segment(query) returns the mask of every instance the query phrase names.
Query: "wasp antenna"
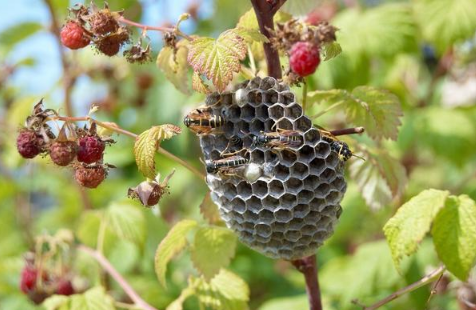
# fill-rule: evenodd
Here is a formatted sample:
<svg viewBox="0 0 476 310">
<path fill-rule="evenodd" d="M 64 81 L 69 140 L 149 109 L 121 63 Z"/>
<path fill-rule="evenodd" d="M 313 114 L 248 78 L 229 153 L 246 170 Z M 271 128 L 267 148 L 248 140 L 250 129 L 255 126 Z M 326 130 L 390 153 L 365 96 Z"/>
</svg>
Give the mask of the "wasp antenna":
<svg viewBox="0 0 476 310">
<path fill-rule="evenodd" d="M 352 155 L 352 156 L 360 159 L 364 161 L 366 161 L 366 159 L 360 156 L 353 154 Z"/>
</svg>

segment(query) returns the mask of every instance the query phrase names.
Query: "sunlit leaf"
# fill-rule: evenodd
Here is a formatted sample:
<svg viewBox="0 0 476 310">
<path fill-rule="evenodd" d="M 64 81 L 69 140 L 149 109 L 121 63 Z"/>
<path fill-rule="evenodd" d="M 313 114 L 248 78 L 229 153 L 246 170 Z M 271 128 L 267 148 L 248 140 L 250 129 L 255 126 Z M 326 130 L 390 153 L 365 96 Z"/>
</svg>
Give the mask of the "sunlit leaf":
<svg viewBox="0 0 476 310">
<path fill-rule="evenodd" d="M 214 224 L 221 223 L 222 222 L 218 209 L 217 205 L 212 201 L 210 194 L 210 192 L 208 192 L 205 196 L 201 204 L 200 205 L 200 212 L 205 220 L 207 220 L 210 224 Z"/>
<path fill-rule="evenodd" d="M 187 74 L 188 70 L 188 64 L 187 60 L 188 50 L 187 45 L 183 44 L 179 44 L 175 52 L 172 47 L 166 46 L 161 50 L 157 58 L 156 65 L 162 70 L 169 81 L 180 91 L 185 94 L 189 94 L 190 93 Z"/>
<path fill-rule="evenodd" d="M 339 43 L 334 41 L 333 42 L 327 43 L 322 47 L 323 52 L 325 61 L 332 59 L 338 56 L 342 51 L 342 49 Z"/>
<path fill-rule="evenodd" d="M 211 81 L 218 91 L 223 91 L 228 84 L 233 78 L 233 73 L 239 72 L 241 66 L 240 61 L 246 57 L 247 47 L 245 41 L 232 29 L 224 32 L 216 39 L 205 37 L 196 38 L 191 41 L 189 48 L 188 61 L 197 73 L 205 75 Z"/>
<path fill-rule="evenodd" d="M 156 175 L 155 166 L 155 153 L 159 147 L 162 140 L 169 139 L 173 136 L 181 132 L 180 128 L 176 126 L 167 124 L 165 125 L 155 126 L 141 133 L 136 139 L 134 147 L 134 153 L 137 166 L 141 173 L 147 178 L 154 179 Z"/>
<path fill-rule="evenodd" d="M 194 72 L 192 78 L 192 86 L 193 90 L 200 93 L 207 94 L 211 93 L 211 91 L 208 86 L 202 79 L 200 75 L 196 72 Z"/>
<path fill-rule="evenodd" d="M 69 296 L 63 296 L 55 295 L 47 299 L 42 305 L 48 310 L 115 310 L 114 303 L 113 299 L 105 293 L 104 287 L 94 287 L 81 294 L 77 294 Z"/>
<path fill-rule="evenodd" d="M 182 310 L 183 308 L 183 304 L 187 298 L 188 298 L 194 294 L 194 289 L 189 287 L 188 287 L 184 289 L 183 289 L 179 297 L 167 306 L 166 310 Z"/>
<path fill-rule="evenodd" d="M 417 250 L 418 246 L 430 229 L 432 223 L 440 210 L 444 206 L 449 194 L 449 191 L 430 189 L 423 191 L 419 194 L 411 199 L 400 207 L 395 215 L 388 221 L 384 227 L 384 232 L 390 247 L 395 264 L 399 268 L 400 261 L 404 256 L 408 256 L 412 254 Z"/>
<path fill-rule="evenodd" d="M 110 205 L 107 209 L 106 216 L 106 220 L 112 231 L 119 237 L 130 241 L 141 246 L 144 242 L 146 237 L 146 223 L 145 218 L 140 209 L 137 208 L 131 204 L 115 202 Z"/>
<path fill-rule="evenodd" d="M 197 230 L 191 252 L 193 264 L 207 279 L 211 279 L 213 277 L 223 268 L 227 267 L 235 253 L 236 243 L 236 235 L 230 230 L 226 228 L 209 226 L 211 227 L 204 227 Z"/>
<path fill-rule="evenodd" d="M 166 286 L 166 281 L 165 277 L 168 263 L 172 258 L 183 250 L 187 244 L 187 240 L 186 238 L 188 233 L 197 226 L 197 222 L 190 220 L 182 220 L 176 224 L 168 233 L 166 237 L 162 240 L 157 249 L 155 256 L 155 271 L 160 283 L 164 286 Z"/>
<path fill-rule="evenodd" d="M 258 29 L 238 27 L 232 30 L 241 37 L 248 43 L 259 42 L 269 42 L 268 38 L 262 34 L 261 33 Z"/>
<path fill-rule="evenodd" d="M 456 276 L 462 281 L 466 281 L 472 268 L 476 262 L 476 203 L 466 195 L 462 195 L 458 197 L 452 196 L 448 198 L 444 207 L 438 214 L 435 219 L 433 224 L 432 233 L 436 251 L 448 270 Z"/>
</svg>

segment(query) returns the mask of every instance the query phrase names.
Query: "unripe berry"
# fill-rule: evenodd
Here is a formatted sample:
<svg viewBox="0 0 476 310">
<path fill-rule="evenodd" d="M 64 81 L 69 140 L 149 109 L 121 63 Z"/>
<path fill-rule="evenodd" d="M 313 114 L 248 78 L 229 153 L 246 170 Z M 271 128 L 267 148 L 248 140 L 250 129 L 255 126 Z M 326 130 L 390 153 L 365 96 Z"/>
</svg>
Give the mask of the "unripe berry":
<svg viewBox="0 0 476 310">
<path fill-rule="evenodd" d="M 77 143 L 73 141 L 55 141 L 50 147 L 50 157 L 55 164 L 59 166 L 66 166 L 72 162 L 76 156 L 77 151 L 78 147 Z"/>
<path fill-rule="evenodd" d="M 37 279 L 38 273 L 35 267 L 31 266 L 25 266 L 23 270 L 21 275 L 20 288 L 22 292 L 27 293 L 28 293 L 34 289 L 36 285 L 36 281 Z"/>
<path fill-rule="evenodd" d="M 30 159 L 35 157 L 42 152 L 42 147 L 44 143 L 43 138 L 34 131 L 29 129 L 21 130 L 17 138 L 17 149 L 19 153 L 22 157 Z"/>
<path fill-rule="evenodd" d="M 57 288 L 55 293 L 61 295 L 65 295 L 67 296 L 72 295 L 76 292 L 75 291 L 70 280 L 66 280 L 62 279 L 61 281 L 60 279 L 57 285 Z"/>
<path fill-rule="evenodd" d="M 79 147 L 78 151 L 77 156 L 78 161 L 83 162 L 88 164 L 96 162 L 101 160 L 103 156 L 103 153 L 105 149 L 105 144 L 99 137 L 95 136 L 86 136 L 79 139 Z"/>
<path fill-rule="evenodd" d="M 318 47 L 308 42 L 296 42 L 292 47 L 290 53 L 290 66 L 293 72 L 302 77 L 304 77 L 313 74 L 317 68 L 320 62 L 320 56 Z"/>
<path fill-rule="evenodd" d="M 86 35 L 84 30 L 79 23 L 73 21 L 69 21 L 62 29 L 60 35 L 62 44 L 67 47 L 74 50 L 86 47 L 90 43 L 90 39 Z"/>
<path fill-rule="evenodd" d="M 88 188 L 95 188 L 99 186 L 106 177 L 106 171 L 103 166 L 87 167 L 82 166 L 78 166 L 75 171 L 75 178 L 78 183 L 82 186 Z"/>
</svg>

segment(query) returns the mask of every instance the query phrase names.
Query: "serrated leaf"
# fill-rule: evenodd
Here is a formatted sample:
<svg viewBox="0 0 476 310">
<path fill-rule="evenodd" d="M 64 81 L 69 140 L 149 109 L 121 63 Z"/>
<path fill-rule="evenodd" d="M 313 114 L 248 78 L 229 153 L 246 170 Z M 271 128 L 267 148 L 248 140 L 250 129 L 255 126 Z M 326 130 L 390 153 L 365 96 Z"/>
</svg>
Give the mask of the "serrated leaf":
<svg viewBox="0 0 476 310">
<path fill-rule="evenodd" d="M 204 275 L 206 279 L 211 279 L 219 272 L 221 268 L 227 267 L 235 253 L 236 243 L 236 235 L 230 230 L 225 228 L 209 226 L 211 227 L 204 227 L 197 230 L 191 252 L 192 261 L 195 267 Z"/>
<path fill-rule="evenodd" d="M 236 27 L 238 28 L 233 29 L 234 32 L 244 39 L 247 43 L 260 42 L 264 42 L 268 43 L 269 39 L 261 33 L 258 29 L 250 28 Z"/>
<path fill-rule="evenodd" d="M 188 76 L 187 78 L 188 66 L 187 58 L 188 52 L 188 47 L 184 44 L 179 44 L 175 52 L 172 47 L 166 46 L 162 49 L 158 55 L 156 63 L 159 69 L 163 71 L 167 79 L 180 91 L 185 94 L 190 94 L 188 83 Z"/>
<path fill-rule="evenodd" d="M 162 140 L 169 139 L 173 136 L 181 132 L 180 128 L 174 125 L 164 124 L 166 125 L 155 126 L 141 133 L 136 139 L 134 147 L 134 153 L 138 169 L 146 178 L 154 179 L 156 175 L 155 166 L 155 153 L 159 147 Z"/>
<path fill-rule="evenodd" d="M 445 265 L 447 269 L 462 281 L 466 281 L 472 268 L 476 262 L 476 204 L 472 199 L 465 195 L 457 196 L 449 196 L 444 207 L 438 214 L 433 222 L 432 234 L 436 250 L 440 259 Z"/>
<path fill-rule="evenodd" d="M 414 5 L 416 16 L 422 30 L 423 36 L 427 41 L 435 44 L 440 53 L 442 53 L 452 46 L 456 42 L 471 38 L 474 34 L 476 30 L 476 6 L 474 0 L 455 0 L 451 1 L 441 0 L 417 0 Z"/>
<path fill-rule="evenodd" d="M 177 223 L 168 233 L 166 237 L 162 240 L 157 249 L 155 256 L 155 271 L 160 283 L 165 287 L 166 285 L 166 281 L 165 277 L 168 263 L 172 258 L 183 250 L 187 244 L 187 240 L 186 238 L 188 233 L 197 226 L 197 222 L 192 220 L 184 220 Z"/>
<path fill-rule="evenodd" d="M 200 212 L 205 220 L 207 220 L 209 224 L 215 224 L 220 223 L 222 222 L 218 209 L 217 205 L 212 201 L 210 194 L 210 192 L 208 192 L 205 196 L 199 208 L 200 208 Z"/>
<path fill-rule="evenodd" d="M 53 295 L 45 300 L 42 304 L 42 308 L 43 307 L 47 310 L 65 310 L 69 309 L 69 303 L 70 299 L 66 296 L 60 295 Z"/>
<path fill-rule="evenodd" d="M 336 57 L 340 54 L 342 53 L 342 49 L 339 43 L 338 43 L 334 41 L 332 42 L 331 42 L 324 44 L 322 48 L 323 50 L 324 57 L 324 61 L 326 61 L 332 59 Z"/>
<path fill-rule="evenodd" d="M 115 310 L 113 299 L 105 293 L 104 287 L 95 287 L 90 289 L 83 294 L 79 295 L 72 295 L 70 303 L 70 310 Z"/>
<path fill-rule="evenodd" d="M 182 310 L 183 308 L 183 304 L 187 298 L 188 298 L 194 294 L 194 289 L 192 288 L 186 287 L 188 288 L 183 289 L 179 297 L 167 306 L 166 310 Z"/>
<path fill-rule="evenodd" d="M 142 212 L 132 204 L 115 202 L 108 207 L 106 213 L 106 221 L 113 232 L 119 237 L 130 241 L 139 245 L 143 245 L 146 238 L 146 223 L 145 218 Z"/>
<path fill-rule="evenodd" d="M 202 79 L 200 75 L 196 72 L 194 72 L 192 78 L 192 88 L 197 92 L 205 94 L 210 94 L 211 92 L 210 88 L 205 83 Z"/>
<path fill-rule="evenodd" d="M 245 41 L 232 29 L 224 32 L 216 39 L 205 37 L 194 38 L 190 43 L 188 58 L 189 63 L 197 73 L 205 75 L 211 81 L 218 91 L 223 91 L 228 84 L 233 78 L 233 73 L 239 72 L 241 66 L 240 61 L 245 58 L 247 51 L 247 47 Z"/>
<path fill-rule="evenodd" d="M 317 104 L 321 103 L 321 102 L 333 104 L 338 103 L 342 101 L 348 100 L 349 95 L 347 91 L 346 90 L 338 89 L 332 89 L 330 90 L 318 90 L 310 92 L 307 95 L 307 101 L 308 105 Z"/>
<path fill-rule="evenodd" d="M 372 152 L 366 151 L 358 154 L 366 160 L 361 160 L 357 159 L 353 161 L 350 167 L 351 177 L 356 181 L 360 191 L 366 202 L 372 209 L 378 209 L 389 203 L 394 199 L 402 195 L 407 183 L 406 171 L 399 161 L 389 155 L 386 151 L 380 150 L 373 150 Z"/>
<path fill-rule="evenodd" d="M 411 199 L 400 207 L 397 212 L 385 225 L 383 229 L 391 250 L 393 259 L 398 270 L 401 259 L 405 256 L 409 256 L 417 250 L 418 246 L 430 229 L 432 223 L 440 210 L 444 205 L 450 192 L 432 189 L 423 191 L 419 194 Z"/>
</svg>

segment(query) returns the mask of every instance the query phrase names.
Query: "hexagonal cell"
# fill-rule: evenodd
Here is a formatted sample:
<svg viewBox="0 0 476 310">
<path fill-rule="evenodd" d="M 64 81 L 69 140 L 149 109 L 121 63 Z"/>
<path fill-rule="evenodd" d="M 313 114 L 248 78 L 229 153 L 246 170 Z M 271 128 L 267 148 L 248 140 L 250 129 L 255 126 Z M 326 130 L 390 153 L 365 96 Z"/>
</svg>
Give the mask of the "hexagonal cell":
<svg viewBox="0 0 476 310">
<path fill-rule="evenodd" d="M 268 238 L 271 236 L 272 232 L 272 228 L 268 225 L 263 223 L 260 223 L 255 225 L 255 229 L 256 235 L 260 236 L 264 238 Z"/>
<path fill-rule="evenodd" d="M 246 206 L 247 210 L 253 212 L 257 214 L 262 210 L 261 200 L 258 198 L 254 196 L 251 196 L 250 198 L 246 200 Z"/>
<path fill-rule="evenodd" d="M 304 135 L 305 143 L 311 146 L 315 146 L 320 140 L 320 134 L 318 130 L 314 128 L 312 128 L 307 131 L 306 131 Z"/>
<path fill-rule="evenodd" d="M 301 229 L 302 234 L 305 235 L 311 236 L 315 233 L 316 229 L 316 227 L 314 225 L 310 224 L 305 224 Z"/>
<path fill-rule="evenodd" d="M 296 162 L 290 169 L 292 175 L 302 180 L 303 179 L 307 176 L 309 175 L 309 170 L 308 166 L 300 162 Z"/>
<path fill-rule="evenodd" d="M 242 144 L 243 148 L 247 148 L 251 147 L 251 146 L 253 142 L 252 143 L 252 138 L 248 136 L 244 136 L 243 138 L 242 136 Z"/>
<path fill-rule="evenodd" d="M 284 235 L 286 239 L 292 242 L 295 242 L 300 239 L 301 235 L 300 231 L 298 230 L 289 230 L 285 232 Z"/>
<path fill-rule="evenodd" d="M 269 241 L 272 238 L 270 237 L 265 237 L 255 234 L 254 237 L 255 235 L 255 240 L 263 245 L 260 246 L 266 246 L 266 245 Z"/>
<path fill-rule="evenodd" d="M 217 160 L 221 158 L 220 152 L 217 150 L 215 149 L 211 151 L 210 154 L 210 159 L 213 160 Z"/>
<path fill-rule="evenodd" d="M 221 96 L 221 102 L 220 102 L 222 105 L 229 106 L 233 104 L 233 100 L 234 94 L 232 93 L 223 93 Z"/>
<path fill-rule="evenodd" d="M 257 118 L 263 121 L 265 121 L 269 116 L 268 109 L 269 108 L 263 105 L 262 106 L 256 107 L 255 110 L 255 114 Z"/>
<path fill-rule="evenodd" d="M 247 224 L 251 224 L 257 222 L 259 219 L 259 217 L 257 213 L 254 213 L 248 209 L 247 210 L 243 215 L 244 219 L 251 223 L 246 223 L 243 225 Z"/>
<path fill-rule="evenodd" d="M 295 163 L 297 159 L 297 157 L 296 153 L 290 150 L 283 150 L 283 151 L 279 153 L 281 161 L 279 162 L 282 164 L 289 167 Z"/>
<path fill-rule="evenodd" d="M 336 217 L 339 218 L 340 218 L 341 215 L 343 210 L 341 206 L 339 204 L 337 207 L 336 213 Z"/>
<path fill-rule="evenodd" d="M 276 232 L 281 232 L 283 233 L 288 230 L 288 223 L 279 222 L 275 222 L 274 224 L 273 222 L 273 231 Z"/>
<path fill-rule="evenodd" d="M 272 77 L 264 77 L 261 82 L 260 87 L 260 89 L 265 90 L 267 90 L 271 88 L 277 88 L 277 80 Z"/>
<path fill-rule="evenodd" d="M 288 193 L 287 193 L 280 197 L 280 204 L 281 208 L 286 209 L 291 209 L 296 205 L 297 201 L 297 200 L 296 196 Z"/>
<path fill-rule="evenodd" d="M 337 190 L 342 191 L 346 185 L 345 179 L 342 177 L 337 177 L 332 183 L 332 184 Z"/>
<path fill-rule="evenodd" d="M 267 90 L 269 91 L 264 92 L 264 101 L 267 105 L 268 104 L 272 105 L 278 102 L 278 96 L 279 96 L 277 91 L 273 89 Z"/>
<path fill-rule="evenodd" d="M 329 217 L 333 217 L 335 216 L 337 211 L 340 206 L 338 204 L 337 209 L 335 205 L 330 205 L 330 204 L 326 206 L 321 210 L 321 214 L 325 215 Z"/>
<path fill-rule="evenodd" d="M 285 105 L 288 105 L 294 102 L 295 102 L 295 96 L 292 92 L 288 91 L 284 91 L 286 92 L 281 92 L 279 95 L 278 102 L 279 102 Z"/>
<path fill-rule="evenodd" d="M 330 191 L 330 187 L 329 184 L 325 183 L 321 183 L 315 190 L 315 195 L 321 197 L 321 198 L 325 198 L 329 192 Z"/>
<path fill-rule="evenodd" d="M 336 177 L 336 173 L 334 169 L 330 168 L 327 168 L 321 173 L 320 178 L 322 181 L 331 182 Z"/>
<path fill-rule="evenodd" d="M 320 212 L 327 204 L 326 200 L 323 198 L 314 198 L 310 203 L 310 207 L 311 211 L 313 211 Z"/>
<path fill-rule="evenodd" d="M 247 243 L 251 243 L 254 239 L 253 234 L 249 232 L 246 230 L 247 231 L 242 231 L 239 233 L 239 237 L 243 242 Z"/>
<path fill-rule="evenodd" d="M 274 197 L 280 197 L 284 192 L 284 186 L 282 182 L 278 180 L 272 180 L 268 185 L 270 195 L 271 195 Z"/>
<path fill-rule="evenodd" d="M 277 125 L 276 126 L 278 129 L 291 130 L 293 129 L 293 125 L 290 120 L 289 120 L 285 118 L 281 118 L 281 119 L 277 121 Z"/>
<path fill-rule="evenodd" d="M 244 201 L 238 197 L 234 197 L 236 198 L 232 200 L 231 203 L 233 207 L 233 211 L 240 213 L 238 214 L 242 214 L 244 213 L 246 209 L 246 205 Z"/>
<path fill-rule="evenodd" d="M 281 247 L 282 245 L 282 241 L 278 239 L 273 238 L 273 239 L 270 240 L 268 244 L 268 247 L 271 248 L 277 249 Z"/>
<path fill-rule="evenodd" d="M 301 162 L 305 163 L 309 163 L 315 156 L 314 148 L 311 147 L 307 145 L 303 145 L 299 150 L 298 153 L 298 157 Z"/>
<path fill-rule="evenodd" d="M 315 159 L 311 161 L 309 165 L 310 169 L 310 173 L 315 175 L 318 176 L 319 176 L 326 166 L 325 165 L 325 160 L 324 160 L 320 158 L 315 158 Z"/>
<path fill-rule="evenodd" d="M 261 210 L 259 214 L 260 221 L 266 223 L 271 224 L 271 222 L 274 222 L 275 218 L 273 212 L 272 212 L 268 210 L 264 209 L 265 210 Z"/>
<path fill-rule="evenodd" d="M 242 181 L 236 186 L 237 192 L 238 195 L 243 198 L 247 198 L 251 196 L 252 194 L 252 188 L 250 184 L 244 181 Z"/>
<path fill-rule="evenodd" d="M 295 103 L 296 104 L 289 105 L 289 106 L 285 108 L 285 116 L 290 119 L 293 120 L 295 120 L 302 116 L 302 108 L 299 104 Z"/>
<path fill-rule="evenodd" d="M 261 91 L 256 90 L 254 91 L 250 91 L 247 95 L 248 103 L 254 106 L 261 104 L 262 100 L 262 95 Z"/>
<path fill-rule="evenodd" d="M 317 185 L 319 181 L 319 178 L 316 176 L 314 175 L 310 175 L 304 179 L 303 182 L 303 188 L 307 190 L 313 191 Z"/>
<path fill-rule="evenodd" d="M 265 161 L 269 163 L 276 161 L 278 158 L 278 156 L 273 151 L 269 150 L 267 150 L 267 152 L 266 150 L 264 154 L 265 156 Z"/>
<path fill-rule="evenodd" d="M 338 155 L 337 154 L 332 152 L 326 159 L 327 166 L 330 167 L 334 167 L 338 165 L 339 161 Z"/>
<path fill-rule="evenodd" d="M 221 126 L 220 131 L 223 131 L 225 134 L 230 136 L 234 134 L 233 132 L 234 130 L 234 126 L 233 122 L 227 121 L 226 121 L 222 127 Z"/>
<path fill-rule="evenodd" d="M 229 140 L 223 135 L 218 135 L 217 137 L 216 135 L 215 143 L 214 145 L 217 150 L 221 152 L 221 151 L 226 150 L 224 149 L 228 146 Z"/>
<path fill-rule="evenodd" d="M 310 206 L 311 211 L 310 212 L 304 220 L 304 222 L 308 224 L 315 225 L 321 218 L 320 212 L 314 209 L 312 203 Z"/>
<path fill-rule="evenodd" d="M 293 211 L 296 218 L 303 218 L 310 212 L 310 208 L 308 204 L 298 204 L 294 209 Z"/>
<path fill-rule="evenodd" d="M 317 158 L 318 157 L 324 158 L 328 156 L 330 152 L 331 151 L 330 146 L 327 142 L 323 141 L 322 141 L 316 146 L 315 150 Z"/>
<path fill-rule="evenodd" d="M 233 210 L 229 213 L 232 214 L 232 217 L 234 221 L 235 222 L 241 225 L 242 224 L 245 222 L 243 215 L 234 210 Z"/>
<path fill-rule="evenodd" d="M 288 224 L 288 229 L 293 230 L 300 230 L 303 225 L 305 225 L 305 223 L 304 219 L 299 218 L 295 218 L 290 222 Z"/>
<path fill-rule="evenodd" d="M 275 121 L 274 121 L 270 119 L 266 120 L 268 121 L 265 121 L 265 129 L 264 131 L 268 132 L 273 130 L 276 126 L 276 125 Z"/>
<path fill-rule="evenodd" d="M 286 192 L 287 193 L 292 193 L 296 194 L 301 190 L 303 186 L 303 182 L 300 179 L 292 177 L 285 182 Z"/>
<path fill-rule="evenodd" d="M 269 108 L 269 117 L 275 120 L 278 120 L 284 116 L 284 107 L 278 104 L 276 104 L 270 107 Z"/>
<path fill-rule="evenodd" d="M 340 192 L 336 191 L 331 191 L 326 198 L 326 201 L 331 204 L 335 204 L 340 202 L 342 196 Z"/>
<path fill-rule="evenodd" d="M 233 106 L 225 110 L 223 110 L 223 116 L 226 120 L 233 121 L 239 120 L 241 112 L 240 108 L 238 107 Z"/>
<path fill-rule="evenodd" d="M 293 257 L 294 251 L 290 249 L 282 248 L 281 247 L 278 251 L 278 254 L 285 259 L 289 259 L 289 258 Z"/>
<path fill-rule="evenodd" d="M 306 131 L 312 127 L 312 123 L 310 119 L 309 118 L 305 116 L 301 116 L 301 117 L 297 119 L 294 123 L 294 129 L 297 130 Z"/>
<path fill-rule="evenodd" d="M 236 187 L 232 184 L 228 183 L 224 183 L 222 187 L 223 188 L 223 192 L 226 197 L 227 198 L 231 200 L 232 199 L 236 196 L 237 192 Z"/>
<path fill-rule="evenodd" d="M 249 105 L 245 105 L 241 110 L 241 119 L 248 120 L 246 121 L 251 121 L 255 116 L 255 108 Z"/>
<path fill-rule="evenodd" d="M 278 164 L 275 169 L 275 177 L 278 179 L 282 181 L 284 181 L 288 179 L 290 174 L 289 169 L 289 168 L 283 165 L 279 164 Z"/>
<path fill-rule="evenodd" d="M 235 130 L 243 134 L 248 134 L 250 133 L 249 122 L 243 120 L 235 123 L 235 128 L 239 130 Z"/>
<path fill-rule="evenodd" d="M 303 245 L 297 245 L 299 246 L 295 246 L 294 249 L 295 252 L 304 252 L 308 250 L 309 250 L 307 246 Z M 299 240 L 300 244 L 302 241 L 302 236 Z"/>
<path fill-rule="evenodd" d="M 233 208 L 233 203 L 232 205 L 229 201 L 228 203 L 219 202 L 219 206 L 220 206 L 219 208 L 224 210 L 224 212 L 230 212 Z"/>
<path fill-rule="evenodd" d="M 307 190 L 303 190 L 299 192 L 298 197 L 298 203 L 303 204 L 307 204 L 314 198 L 314 194 L 313 191 Z"/>
<path fill-rule="evenodd" d="M 260 165 L 264 163 L 264 152 L 256 149 L 252 151 L 250 157 L 250 161 L 252 162 Z"/>
<path fill-rule="evenodd" d="M 316 240 L 322 240 L 326 239 L 328 234 L 327 231 L 323 230 L 322 230 L 315 232 L 313 236 L 313 239 Z"/>
<path fill-rule="evenodd" d="M 266 182 L 259 180 L 252 184 L 252 186 L 253 194 L 257 196 L 258 198 L 262 198 L 266 196 L 268 192 L 268 187 Z"/>
<path fill-rule="evenodd" d="M 261 78 L 260 77 L 256 77 L 254 78 L 247 83 L 249 84 L 245 87 L 249 89 L 254 89 L 259 88 L 261 82 Z"/>
<path fill-rule="evenodd" d="M 292 211 L 284 209 L 280 209 L 275 212 L 275 217 L 277 222 L 279 222 L 288 223 L 293 217 Z"/>
<path fill-rule="evenodd" d="M 271 211 L 276 209 L 279 205 L 279 200 L 271 196 L 267 196 L 262 200 L 262 204 L 263 208 L 264 208 Z"/>
</svg>

